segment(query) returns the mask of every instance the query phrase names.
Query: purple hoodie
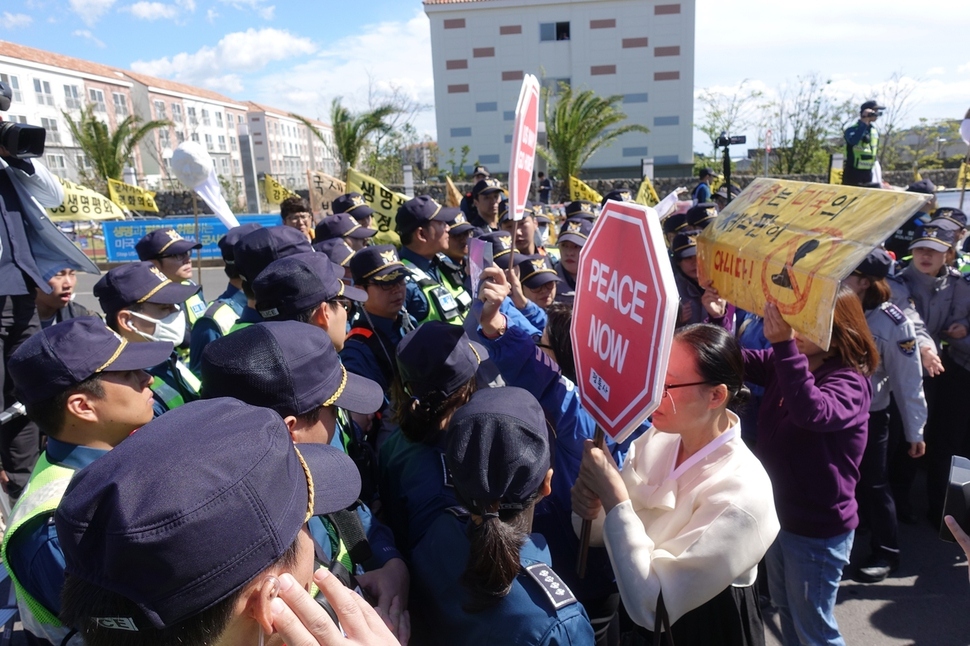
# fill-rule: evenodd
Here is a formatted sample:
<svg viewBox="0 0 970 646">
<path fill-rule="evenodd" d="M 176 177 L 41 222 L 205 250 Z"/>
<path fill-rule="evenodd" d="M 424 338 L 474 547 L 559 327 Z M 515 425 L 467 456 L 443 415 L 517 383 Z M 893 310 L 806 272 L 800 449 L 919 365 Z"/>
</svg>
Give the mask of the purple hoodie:
<svg viewBox="0 0 970 646">
<path fill-rule="evenodd" d="M 758 420 L 758 435 L 755 453 L 761 460 L 772 482 L 776 509 L 783 529 L 797 535 L 814 538 L 831 538 L 857 528 L 858 520 L 855 490 L 859 475 L 859 467 L 866 444 L 871 388 L 869 379 L 853 369 L 841 365 L 838 357 L 829 358 L 813 372 L 809 371 L 807 357 L 800 353 L 793 340 L 774 344 L 767 350 L 743 350 L 746 380 L 766 387 Z"/>
</svg>

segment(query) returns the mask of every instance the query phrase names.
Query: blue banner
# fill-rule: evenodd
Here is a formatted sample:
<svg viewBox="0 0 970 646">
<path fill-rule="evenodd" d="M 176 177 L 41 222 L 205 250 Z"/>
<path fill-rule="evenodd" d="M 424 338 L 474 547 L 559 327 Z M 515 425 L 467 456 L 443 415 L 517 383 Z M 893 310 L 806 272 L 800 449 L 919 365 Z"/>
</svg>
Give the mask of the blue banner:
<svg viewBox="0 0 970 646">
<path fill-rule="evenodd" d="M 194 218 L 166 218 L 162 219 L 113 221 L 106 221 L 102 223 L 107 258 L 107 262 L 125 262 L 138 260 L 135 245 L 140 239 L 152 230 L 174 228 L 184 238 L 190 240 L 196 239 Z M 199 217 L 199 240 L 202 244 L 201 254 L 203 259 L 222 258 L 217 244 L 219 239 L 227 233 L 227 227 L 215 216 Z M 266 215 L 237 215 L 240 224 L 257 223 L 265 227 L 280 225 L 282 221 L 277 213 Z"/>
</svg>

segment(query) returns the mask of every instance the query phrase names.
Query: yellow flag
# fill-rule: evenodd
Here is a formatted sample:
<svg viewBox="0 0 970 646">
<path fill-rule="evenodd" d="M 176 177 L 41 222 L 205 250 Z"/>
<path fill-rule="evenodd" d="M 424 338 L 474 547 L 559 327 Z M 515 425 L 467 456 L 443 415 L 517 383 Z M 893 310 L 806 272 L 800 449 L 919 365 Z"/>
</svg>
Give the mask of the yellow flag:
<svg viewBox="0 0 970 646">
<path fill-rule="evenodd" d="M 319 171 L 307 171 L 310 197 L 310 209 L 316 215 L 332 215 L 331 205 L 334 199 L 347 192 L 345 183 L 343 181 Z"/>
<path fill-rule="evenodd" d="M 445 206 L 450 207 L 460 207 L 462 196 L 460 192 L 454 184 L 450 177 L 451 176 L 446 176 L 447 190 L 446 201 Z"/>
<path fill-rule="evenodd" d="M 660 200 L 658 195 L 651 181 L 648 177 L 644 177 L 641 183 L 634 201 L 639 204 L 652 207 L 657 205 Z"/>
<path fill-rule="evenodd" d="M 602 196 L 586 184 L 574 176 L 569 176 L 569 196 L 571 201 L 581 200 L 585 200 L 596 203 L 602 202 Z"/>
<path fill-rule="evenodd" d="M 970 167 L 964 161 L 960 167 L 956 187 L 961 189 L 970 184 Z"/>
<path fill-rule="evenodd" d="M 829 184 L 841 185 L 843 177 L 843 170 L 835 168 L 830 168 L 829 179 Z"/>
<path fill-rule="evenodd" d="M 920 172 L 918 170 L 914 170 L 914 182 L 918 182 L 922 181 L 922 177 Z"/>
<path fill-rule="evenodd" d="M 63 188 L 64 194 L 64 201 L 60 206 L 47 209 L 52 221 L 68 221 L 101 220 L 124 219 L 124 213 L 108 198 L 84 186 L 57 177 Z"/>
<path fill-rule="evenodd" d="M 405 195 L 391 191 L 375 179 L 352 168 L 348 168 L 347 175 L 347 192 L 357 192 L 361 194 L 366 202 L 374 211 L 374 225 L 379 231 L 373 238 L 376 244 L 393 244 L 400 247 L 400 239 L 395 230 L 396 216 L 398 208 L 409 199 Z"/>
<path fill-rule="evenodd" d="M 108 183 L 109 193 L 111 201 L 120 206 L 130 210 L 152 212 L 158 212 L 158 208 L 154 200 L 155 192 L 150 191 L 112 179 L 108 179 Z"/>
<path fill-rule="evenodd" d="M 269 174 L 265 174 L 264 185 L 264 191 L 267 201 L 271 204 L 279 204 L 289 197 L 296 195 L 282 184 L 277 181 Z"/>
</svg>

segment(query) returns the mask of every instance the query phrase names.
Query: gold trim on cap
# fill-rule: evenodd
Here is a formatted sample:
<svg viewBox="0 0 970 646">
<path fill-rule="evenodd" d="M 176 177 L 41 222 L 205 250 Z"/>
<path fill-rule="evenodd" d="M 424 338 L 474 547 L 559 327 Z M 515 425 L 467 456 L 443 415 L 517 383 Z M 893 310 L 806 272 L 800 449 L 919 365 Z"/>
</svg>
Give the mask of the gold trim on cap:
<svg viewBox="0 0 970 646">
<path fill-rule="evenodd" d="M 146 295 L 136 301 L 136 303 L 141 303 L 145 302 L 163 288 L 168 285 L 173 283 L 170 279 L 166 279 L 165 281 L 160 283 L 146 294 Z"/>
<path fill-rule="evenodd" d="M 314 514 L 315 490 L 312 475 L 308 465 L 298 448 L 296 444 L 293 444 L 293 448 L 296 453 L 299 460 L 304 471 L 307 482 L 308 492 L 308 506 L 306 515 L 303 522 L 306 523 L 312 518 Z"/>
<path fill-rule="evenodd" d="M 107 368 L 115 361 L 116 361 L 129 342 L 125 339 L 119 337 L 119 345 L 111 356 L 107 361 L 93 372 L 97 373 L 103 372 Z"/>
<path fill-rule="evenodd" d="M 398 267 L 396 266 L 404 267 L 403 263 L 399 261 L 392 261 L 394 262 L 384 264 L 369 272 L 363 275 L 361 278 L 365 280 L 377 272 L 390 267 Z"/>
<path fill-rule="evenodd" d="M 543 273 L 547 273 L 556 274 L 556 270 L 546 268 L 539 270 L 535 271 L 519 279 L 523 283 L 528 280 L 532 277 L 539 274 Z"/>
<path fill-rule="evenodd" d="M 343 392 L 347 384 L 348 378 L 348 374 L 346 368 L 341 364 L 342 377 L 340 385 L 334 394 L 320 406 L 325 407 L 333 405 Z"/>
<path fill-rule="evenodd" d="M 475 348 L 470 342 L 469 345 L 479 364 L 483 363 L 481 357 Z"/>
</svg>

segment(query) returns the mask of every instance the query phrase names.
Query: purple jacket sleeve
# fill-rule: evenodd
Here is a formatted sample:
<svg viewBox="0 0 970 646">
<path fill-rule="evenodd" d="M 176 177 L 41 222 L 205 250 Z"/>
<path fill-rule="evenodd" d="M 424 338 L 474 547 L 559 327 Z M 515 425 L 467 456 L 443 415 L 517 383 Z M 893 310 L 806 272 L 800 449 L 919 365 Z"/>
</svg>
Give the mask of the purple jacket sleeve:
<svg viewBox="0 0 970 646">
<path fill-rule="evenodd" d="M 748 349 L 742 349 L 742 354 L 744 362 L 744 368 L 745 372 L 744 377 L 745 381 L 764 387 L 767 383 L 773 356 L 773 350 L 769 348 L 764 350 Z"/>
</svg>

